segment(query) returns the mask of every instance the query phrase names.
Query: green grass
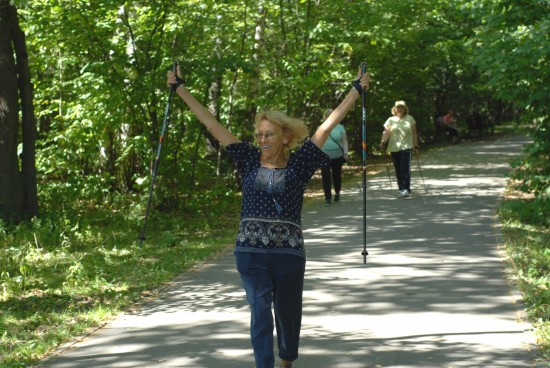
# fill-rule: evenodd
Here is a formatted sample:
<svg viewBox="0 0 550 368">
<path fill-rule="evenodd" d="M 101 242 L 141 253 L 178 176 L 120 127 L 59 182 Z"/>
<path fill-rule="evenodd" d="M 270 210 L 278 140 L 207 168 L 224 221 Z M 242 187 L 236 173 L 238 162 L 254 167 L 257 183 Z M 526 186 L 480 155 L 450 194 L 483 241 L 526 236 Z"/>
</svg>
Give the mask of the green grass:
<svg viewBox="0 0 550 368">
<path fill-rule="evenodd" d="M 4 368 L 25 367 L 41 359 L 62 343 L 82 334 L 103 323 L 147 296 L 152 295 L 178 274 L 228 248 L 233 244 L 239 216 L 239 198 L 224 198 L 223 209 L 220 204 L 169 214 L 151 212 L 144 245 L 140 248 L 138 238 L 142 223 L 139 213 L 132 215 L 131 210 L 119 211 L 114 207 L 65 214 L 61 217 L 54 217 L 45 213 L 40 220 L 13 228 L 0 227 L 0 364 Z"/>
<path fill-rule="evenodd" d="M 523 301 L 529 320 L 533 324 L 542 360 L 548 361 L 550 357 L 550 226 L 550 201 L 512 198 L 508 197 L 503 203 L 499 213 L 502 222 L 506 255 L 513 272 L 516 283 L 523 296 Z"/>
</svg>

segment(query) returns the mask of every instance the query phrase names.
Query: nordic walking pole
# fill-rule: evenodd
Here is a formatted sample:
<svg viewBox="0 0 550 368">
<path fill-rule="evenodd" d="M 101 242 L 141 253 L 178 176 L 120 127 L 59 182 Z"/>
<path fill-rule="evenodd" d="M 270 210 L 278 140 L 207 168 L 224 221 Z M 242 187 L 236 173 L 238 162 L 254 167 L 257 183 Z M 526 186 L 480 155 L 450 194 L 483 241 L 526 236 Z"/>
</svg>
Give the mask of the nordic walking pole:
<svg viewBox="0 0 550 368">
<path fill-rule="evenodd" d="M 425 193 L 428 193 L 427 187 L 425 183 L 423 175 L 419 161 L 418 154 L 416 151 L 415 154 L 417 163 L 421 176 L 425 191 Z"/>
<path fill-rule="evenodd" d="M 169 120 L 169 116 L 170 106 L 173 94 L 176 88 L 177 88 L 175 84 L 170 87 L 167 103 L 165 108 L 164 117 L 158 144 L 157 153 L 153 166 L 152 178 L 149 190 L 149 194 L 147 203 L 145 216 L 141 232 L 139 236 L 140 244 L 140 249 L 145 239 L 145 233 L 148 215 L 150 210 L 151 200 L 154 186 L 157 174 L 158 167 L 162 146 L 164 134 L 167 124 Z M 173 71 L 177 74 L 177 70 L 178 62 L 174 60 L 173 67 Z"/>
<path fill-rule="evenodd" d="M 387 171 L 388 177 L 390 184 L 390 190 L 392 187 L 392 180 L 391 178 L 389 166 L 387 158 L 387 153 L 385 148 L 384 151 L 384 159 Z"/>
<path fill-rule="evenodd" d="M 366 117 L 366 91 L 363 87 L 362 95 L 361 93 L 362 99 L 362 177 L 363 181 L 362 185 L 363 191 L 363 250 L 361 254 L 363 257 L 363 262 L 366 267 L 366 258 L 369 253 L 366 248 L 367 236 L 367 225 L 366 218 L 367 214 L 366 205 L 366 191 L 367 187 L 366 180 Z M 366 73 L 367 63 L 362 61 L 361 66 L 361 77 Z"/>
</svg>

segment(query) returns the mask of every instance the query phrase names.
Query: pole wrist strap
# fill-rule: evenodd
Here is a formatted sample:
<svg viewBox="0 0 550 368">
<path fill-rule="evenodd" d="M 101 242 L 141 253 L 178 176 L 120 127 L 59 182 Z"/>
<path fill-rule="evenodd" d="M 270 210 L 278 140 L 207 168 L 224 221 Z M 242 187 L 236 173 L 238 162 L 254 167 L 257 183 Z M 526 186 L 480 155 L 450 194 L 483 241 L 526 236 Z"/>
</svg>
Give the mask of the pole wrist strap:
<svg viewBox="0 0 550 368">
<path fill-rule="evenodd" d="M 362 95 L 363 93 L 363 88 L 360 83 L 360 79 L 359 79 L 352 81 L 352 86 L 358 91 L 359 95 Z"/>
<path fill-rule="evenodd" d="M 176 74 L 176 83 L 174 85 L 174 89 L 176 89 L 180 86 L 185 84 L 186 81 L 178 76 Z"/>
</svg>

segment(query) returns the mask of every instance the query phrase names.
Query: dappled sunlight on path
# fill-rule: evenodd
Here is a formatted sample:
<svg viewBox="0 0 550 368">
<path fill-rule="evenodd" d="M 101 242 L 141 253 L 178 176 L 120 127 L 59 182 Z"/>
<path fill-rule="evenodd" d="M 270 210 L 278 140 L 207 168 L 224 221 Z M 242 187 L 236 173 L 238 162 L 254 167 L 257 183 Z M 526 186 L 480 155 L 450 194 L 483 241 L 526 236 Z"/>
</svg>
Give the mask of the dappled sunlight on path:
<svg viewBox="0 0 550 368">
<path fill-rule="evenodd" d="M 523 137 L 510 137 L 502 141 L 454 145 L 419 157 L 427 191 L 419 174 L 416 158 L 413 164 L 413 199 L 400 199 L 393 176 L 391 186 L 386 171 L 368 179 L 367 200 L 367 264 L 363 266 L 363 221 L 361 185 L 355 182 L 343 192 L 341 202 L 325 208 L 322 198 L 310 200 L 303 209 L 303 224 L 308 256 L 304 297 L 304 313 L 300 357 L 295 364 L 295 368 L 438 367 L 532 367 L 534 340 L 515 303 L 517 294 L 506 282 L 498 246 L 500 238 L 495 211 L 505 186 L 509 159 L 519 154 L 525 141 Z M 51 361 L 45 362 L 44 367 L 123 367 L 252 368 L 254 364 L 248 334 L 249 314 L 231 253 L 211 264 L 181 276 L 157 299 L 146 304 L 139 311 L 122 316 Z"/>
<path fill-rule="evenodd" d="M 360 183 L 344 193 L 342 203 L 326 208 L 306 208 L 305 224 L 309 255 L 302 355 L 307 367 L 321 366 L 329 359 L 344 367 L 352 367 L 355 361 L 363 361 L 357 367 L 391 366 L 410 367 L 460 367 L 530 366 L 528 349 L 533 342 L 528 324 L 518 321 L 517 309 L 503 274 L 503 265 L 496 246 L 499 242 L 495 211 L 498 200 L 504 190 L 510 152 L 519 153 L 524 142 L 520 139 L 506 143 L 506 151 L 501 144 L 453 146 L 441 152 L 419 158 L 426 185 L 422 182 L 417 161 L 413 162 L 413 200 L 400 199 L 393 175 L 391 184 L 386 172 L 369 179 L 367 193 L 367 266 L 363 266 L 362 192 Z M 335 342 L 328 351 L 320 351 L 318 337 Z"/>
</svg>

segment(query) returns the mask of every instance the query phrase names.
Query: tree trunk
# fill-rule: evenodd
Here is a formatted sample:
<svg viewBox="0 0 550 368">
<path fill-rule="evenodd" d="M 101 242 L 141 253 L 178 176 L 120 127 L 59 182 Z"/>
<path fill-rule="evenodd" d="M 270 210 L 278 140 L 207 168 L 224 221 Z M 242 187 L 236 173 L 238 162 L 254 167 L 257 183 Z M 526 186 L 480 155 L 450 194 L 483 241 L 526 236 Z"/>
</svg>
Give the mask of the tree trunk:
<svg viewBox="0 0 550 368">
<path fill-rule="evenodd" d="M 220 59 L 220 55 L 216 54 L 213 59 L 213 65 L 211 71 L 213 77 L 211 81 L 208 90 L 207 110 L 216 118 L 216 120 L 220 121 L 220 115 L 219 100 L 221 96 L 222 79 L 221 72 L 218 68 L 217 64 Z M 217 152 L 220 145 L 214 138 L 211 134 L 207 134 L 207 147 L 208 151 L 213 152 Z M 225 122 L 219 122 L 223 124 Z"/>
<path fill-rule="evenodd" d="M 213 78 L 210 84 L 209 91 L 208 109 L 211 114 L 215 116 L 216 120 L 220 121 L 220 109 L 219 102 L 221 95 L 222 84 L 223 82 L 222 75 L 223 71 L 218 68 L 222 57 L 222 41 L 220 37 L 222 31 L 218 27 L 216 41 L 211 60 L 212 60 L 212 66 L 211 71 Z M 221 172 L 221 167 L 222 147 L 219 142 L 215 141 L 211 135 L 207 135 L 207 147 L 212 150 L 216 150 L 217 159 L 216 172 L 216 176 L 220 178 Z M 221 122 L 221 124 L 226 124 L 225 122 Z"/>
<path fill-rule="evenodd" d="M 249 115 L 247 120 L 243 126 L 244 130 L 243 137 L 247 137 L 250 131 L 251 132 L 254 125 L 254 118 L 257 112 L 258 108 L 256 101 L 258 96 L 260 80 L 260 70 L 259 66 L 264 42 L 264 34 L 266 23 L 266 11 L 262 0 L 258 1 L 258 13 L 254 35 L 254 49 L 252 59 L 256 66 L 253 75 L 250 77 L 248 86 L 246 102 L 246 109 Z"/>
<path fill-rule="evenodd" d="M 36 123 L 33 106 L 33 94 L 28 65 L 28 58 L 25 41 L 25 37 L 19 26 L 16 9 L 6 0 L 0 0 L 0 163 L 0 217 L 5 220 L 17 222 L 29 219 L 38 215 L 38 206 L 35 159 Z M 19 124 L 19 107 L 22 115 L 21 128 Z M 18 158 L 18 147 L 21 142 L 22 149 L 21 154 Z"/>
</svg>

